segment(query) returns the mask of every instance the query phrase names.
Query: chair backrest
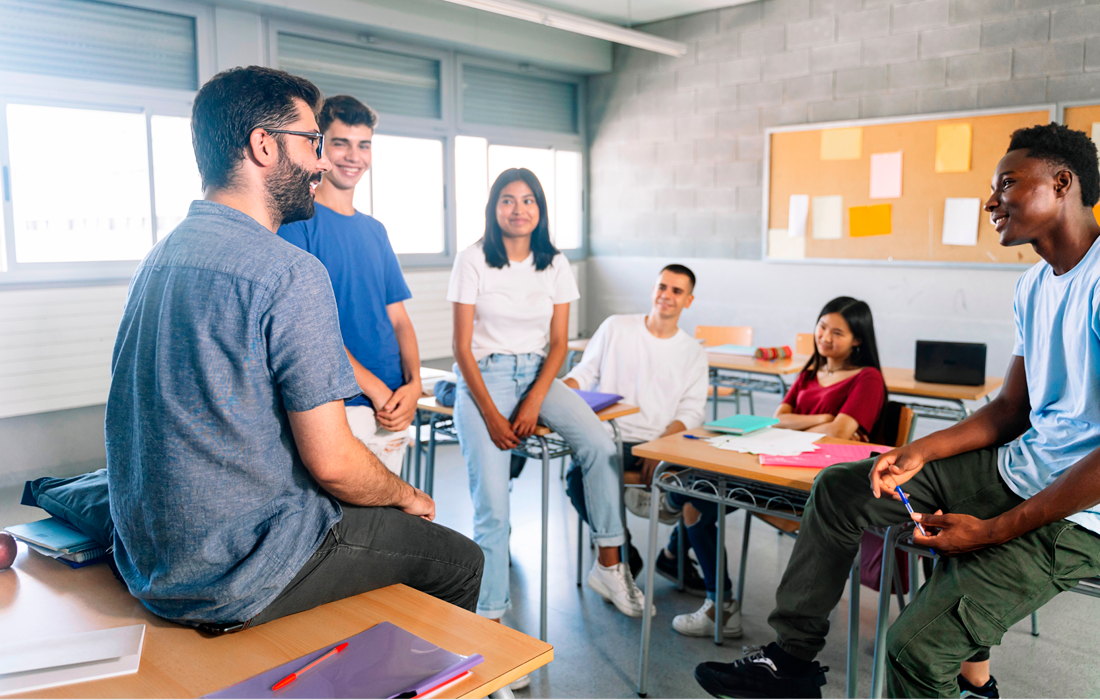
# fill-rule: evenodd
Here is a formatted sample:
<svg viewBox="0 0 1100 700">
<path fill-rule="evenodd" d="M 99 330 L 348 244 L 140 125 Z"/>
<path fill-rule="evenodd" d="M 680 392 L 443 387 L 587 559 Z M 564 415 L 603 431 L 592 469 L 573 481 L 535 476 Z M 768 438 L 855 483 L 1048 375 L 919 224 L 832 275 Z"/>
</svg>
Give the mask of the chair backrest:
<svg viewBox="0 0 1100 700">
<path fill-rule="evenodd" d="M 801 333 L 796 334 L 795 353 L 802 355 L 812 355 L 815 350 L 815 341 L 813 333 Z"/>
<path fill-rule="evenodd" d="M 749 326 L 695 326 L 695 338 L 703 340 L 703 346 L 714 346 L 728 344 L 747 346 L 753 346 L 753 328 Z"/>
<path fill-rule="evenodd" d="M 900 402 L 888 401 L 871 436 L 871 442 L 896 447 L 903 446 L 910 441 L 915 417 L 912 409 Z"/>
</svg>

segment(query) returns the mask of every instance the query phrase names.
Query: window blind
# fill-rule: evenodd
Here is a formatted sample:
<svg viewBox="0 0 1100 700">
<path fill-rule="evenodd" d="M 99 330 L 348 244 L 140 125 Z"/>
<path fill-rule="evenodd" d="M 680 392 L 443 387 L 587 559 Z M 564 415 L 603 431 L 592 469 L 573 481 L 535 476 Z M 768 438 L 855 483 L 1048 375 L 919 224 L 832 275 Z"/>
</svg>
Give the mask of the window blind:
<svg viewBox="0 0 1100 700">
<path fill-rule="evenodd" d="M 440 77 L 440 63 L 436 60 L 279 33 L 278 58 L 280 68 L 313 81 L 328 96 L 343 94 L 354 96 L 381 113 L 437 119 L 441 118 Z"/>
<path fill-rule="evenodd" d="M 145 86 L 194 90 L 198 89 L 196 30 L 193 17 L 87 0 L 0 0 L 0 70 L 22 73 L 42 74 Z"/>
<path fill-rule="evenodd" d="M 562 133 L 578 133 L 577 84 L 529 76 L 472 65 L 464 65 L 462 91 L 463 121 L 471 123 L 523 128 Z"/>
</svg>

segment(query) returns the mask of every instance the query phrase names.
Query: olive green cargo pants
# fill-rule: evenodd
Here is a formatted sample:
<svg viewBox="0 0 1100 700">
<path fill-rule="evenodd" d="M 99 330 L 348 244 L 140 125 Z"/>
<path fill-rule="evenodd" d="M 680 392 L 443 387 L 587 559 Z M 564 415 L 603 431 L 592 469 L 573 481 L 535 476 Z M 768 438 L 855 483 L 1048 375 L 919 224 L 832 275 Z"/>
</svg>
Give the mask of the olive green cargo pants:
<svg viewBox="0 0 1100 700">
<path fill-rule="evenodd" d="M 959 697 L 956 677 L 961 663 L 983 648 L 999 644 L 1006 630 L 1063 591 L 1073 588 L 1080 579 L 1100 575 L 1100 536 L 1064 519 L 1036 529 L 1007 543 L 963 555 L 942 558 L 931 577 L 889 631 L 887 643 L 888 663 L 888 692 L 891 697 Z M 823 647 L 829 626 L 828 616 L 840 599 L 864 529 L 894 525 L 910 520 L 902 503 L 887 497 L 874 499 L 868 480 L 872 459 L 826 468 L 815 482 L 789 562 L 777 593 L 777 606 L 768 621 L 777 632 L 779 646 L 796 657 L 810 661 Z M 964 513 L 982 519 L 993 518 L 1023 502 L 1005 484 L 997 472 L 997 449 L 985 449 L 927 464 L 904 488 L 916 512 Z"/>
</svg>

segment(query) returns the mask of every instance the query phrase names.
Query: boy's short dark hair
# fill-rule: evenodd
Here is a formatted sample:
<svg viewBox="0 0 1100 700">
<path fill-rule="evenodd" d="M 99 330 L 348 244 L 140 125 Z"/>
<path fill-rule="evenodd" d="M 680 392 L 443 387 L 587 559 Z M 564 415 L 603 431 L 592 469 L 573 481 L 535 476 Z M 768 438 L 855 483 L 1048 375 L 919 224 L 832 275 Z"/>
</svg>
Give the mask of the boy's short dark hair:
<svg viewBox="0 0 1100 700">
<path fill-rule="evenodd" d="M 683 275 L 689 278 L 691 285 L 689 292 L 693 292 L 696 281 L 695 275 L 691 269 L 681 264 L 674 264 L 665 265 L 660 272 L 662 273 L 667 271 L 676 274 Z"/>
<path fill-rule="evenodd" d="M 195 98 L 191 123 L 194 151 L 203 186 L 221 189 L 229 185 L 250 141 L 251 132 L 260 127 L 281 128 L 293 122 L 298 115 L 295 99 L 301 99 L 315 112 L 321 107 L 322 92 L 309 80 L 279 70 L 258 66 L 232 68 L 217 74 L 201 87 Z"/>
<path fill-rule="evenodd" d="M 325 134 L 334 121 L 338 120 L 349 126 L 365 125 L 373 130 L 378 122 L 378 115 L 373 109 L 354 97 L 347 95 L 338 95 L 327 98 L 317 118 L 320 132 Z"/>
<path fill-rule="evenodd" d="M 1064 125 L 1052 123 L 1045 125 L 1038 125 L 1017 130 L 1012 134 L 1008 152 L 1019 149 L 1028 149 L 1028 157 L 1044 159 L 1055 167 L 1064 167 L 1074 172 L 1079 181 L 1083 206 L 1093 207 L 1100 199 L 1100 172 L 1096 145 L 1084 132 L 1073 130 Z"/>
</svg>

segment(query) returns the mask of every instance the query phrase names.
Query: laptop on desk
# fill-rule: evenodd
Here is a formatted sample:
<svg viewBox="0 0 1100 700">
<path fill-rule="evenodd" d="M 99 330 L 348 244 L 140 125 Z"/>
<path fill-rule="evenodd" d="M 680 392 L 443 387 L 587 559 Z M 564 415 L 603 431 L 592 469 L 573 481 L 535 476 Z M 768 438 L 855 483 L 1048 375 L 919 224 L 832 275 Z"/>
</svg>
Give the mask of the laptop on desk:
<svg viewBox="0 0 1100 700">
<path fill-rule="evenodd" d="M 915 379 L 920 382 L 976 386 L 984 384 L 986 367 L 986 345 L 981 343 L 969 343 L 917 340 L 916 346 Z"/>
</svg>

